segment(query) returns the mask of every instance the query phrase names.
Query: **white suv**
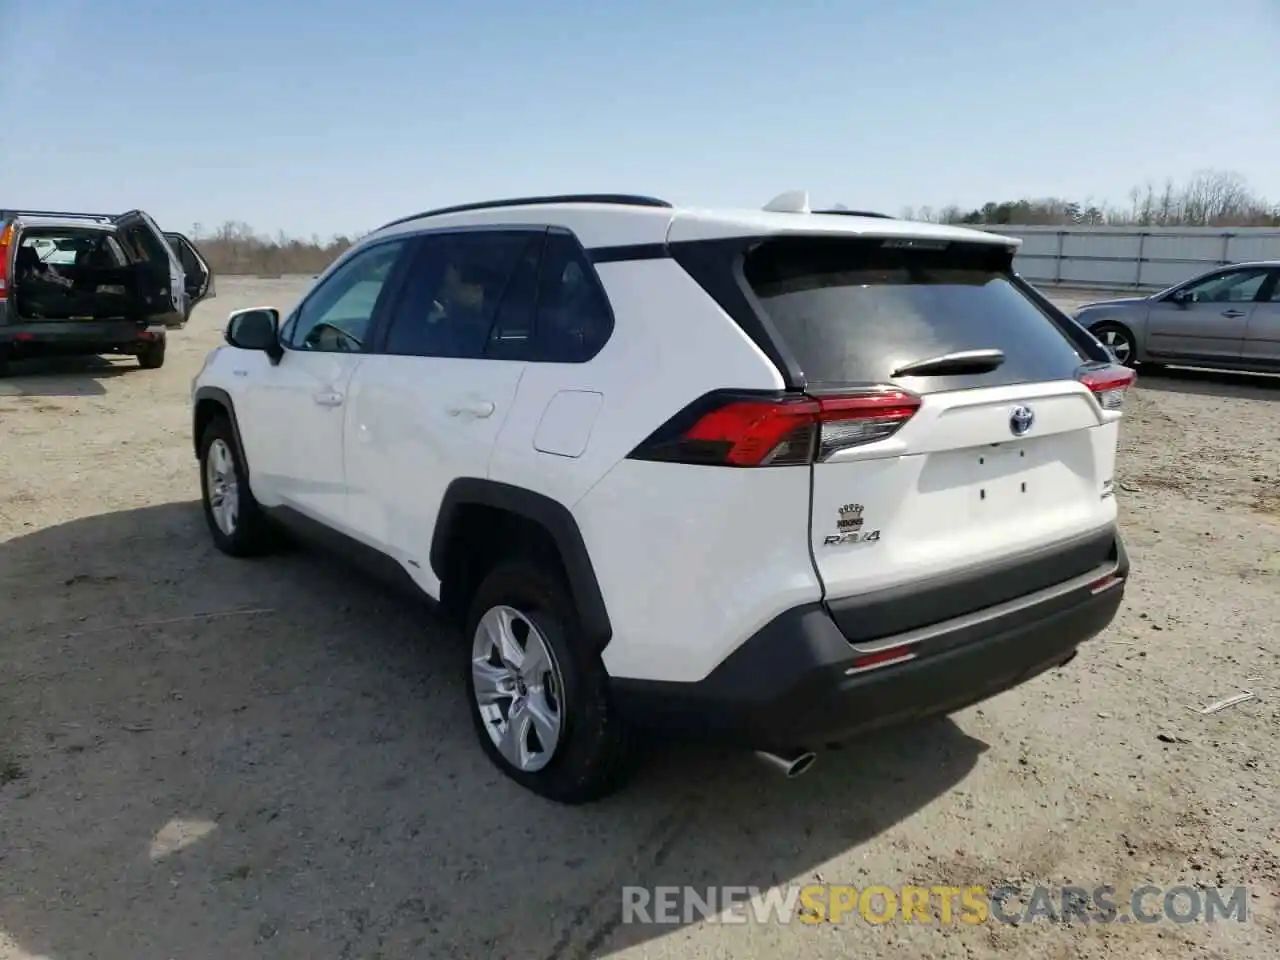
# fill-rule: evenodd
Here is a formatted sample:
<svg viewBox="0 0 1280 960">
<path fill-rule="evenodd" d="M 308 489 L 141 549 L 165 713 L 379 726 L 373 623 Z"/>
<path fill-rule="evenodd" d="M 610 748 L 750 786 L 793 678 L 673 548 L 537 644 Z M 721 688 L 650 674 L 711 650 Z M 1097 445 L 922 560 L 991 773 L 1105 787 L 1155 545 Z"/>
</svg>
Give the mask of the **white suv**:
<svg viewBox="0 0 1280 960">
<path fill-rule="evenodd" d="M 621 783 L 638 731 L 707 736 L 757 751 L 793 776 L 813 762 L 811 749 L 882 725 L 951 712 L 1066 662 L 1116 615 L 1130 566 L 1116 526 L 1113 474 L 1123 398 L 1135 375 L 1011 270 L 1017 241 L 988 233 L 841 211 L 811 212 L 804 194 L 786 194 L 761 211 L 704 211 L 631 195 L 548 197 L 461 206 L 407 217 L 378 229 L 332 265 L 286 318 L 268 307 L 237 311 L 194 384 L 194 434 L 209 528 L 219 549 L 238 557 L 269 551 L 282 529 L 328 535 L 434 598 L 463 628 L 468 697 L 482 748 L 516 782 L 562 803 L 596 799 Z"/>
</svg>

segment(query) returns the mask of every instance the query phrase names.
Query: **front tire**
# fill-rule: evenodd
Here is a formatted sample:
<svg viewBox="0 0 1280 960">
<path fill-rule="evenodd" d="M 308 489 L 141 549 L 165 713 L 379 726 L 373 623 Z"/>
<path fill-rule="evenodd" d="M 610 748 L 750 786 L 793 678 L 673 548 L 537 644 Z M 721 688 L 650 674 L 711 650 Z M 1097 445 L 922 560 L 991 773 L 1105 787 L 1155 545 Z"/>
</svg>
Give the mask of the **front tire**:
<svg viewBox="0 0 1280 960">
<path fill-rule="evenodd" d="M 467 650 L 466 679 L 468 701 L 478 738 L 487 756 L 506 776 L 540 796 L 563 804 L 582 804 L 600 799 L 622 788 L 633 769 L 635 752 L 629 734 L 613 711 L 608 695 L 607 674 L 598 654 L 582 640 L 577 614 L 562 576 L 549 571 L 556 565 L 521 560 L 503 563 L 487 575 L 474 596 L 466 623 Z"/>
<path fill-rule="evenodd" d="M 1105 321 L 1093 327 L 1091 331 L 1098 340 L 1112 352 L 1118 362 L 1127 367 L 1132 368 L 1136 366 L 1136 357 L 1137 351 L 1135 338 L 1131 331 L 1124 325 L 1116 322 Z"/>
<path fill-rule="evenodd" d="M 272 551 L 278 541 L 274 529 L 250 490 L 242 454 L 229 421 L 225 416 L 218 416 L 208 425 L 201 439 L 199 464 L 201 471 L 202 503 L 205 518 L 215 545 L 223 553 L 236 557 L 258 556 Z"/>
</svg>

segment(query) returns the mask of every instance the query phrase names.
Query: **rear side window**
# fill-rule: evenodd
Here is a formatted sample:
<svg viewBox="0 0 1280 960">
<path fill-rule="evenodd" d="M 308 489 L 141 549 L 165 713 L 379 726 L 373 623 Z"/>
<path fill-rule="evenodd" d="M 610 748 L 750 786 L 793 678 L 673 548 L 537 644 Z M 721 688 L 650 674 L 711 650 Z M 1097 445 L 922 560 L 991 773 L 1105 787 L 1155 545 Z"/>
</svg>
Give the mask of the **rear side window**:
<svg viewBox="0 0 1280 960">
<path fill-rule="evenodd" d="M 179 236 L 166 236 L 166 241 L 181 265 L 188 277 L 200 273 L 202 268 L 196 256 L 193 248 Z"/>
<path fill-rule="evenodd" d="M 576 239 L 568 233 L 552 229 L 547 235 L 541 263 L 537 300 L 537 325 L 540 344 L 537 359 L 545 362 L 580 363 L 593 359 L 612 333 L 613 321 L 611 308 L 593 268 Z"/>
<path fill-rule="evenodd" d="M 539 278 L 539 265 L 544 243 L 544 235 L 539 233 L 530 237 L 522 249 L 497 306 L 484 351 L 486 358 L 521 360 L 528 358 L 534 337 L 535 311 Z"/>
<path fill-rule="evenodd" d="M 747 255 L 744 264 L 745 279 L 809 382 L 817 387 L 889 382 L 920 392 L 1071 378 L 1085 358 L 1067 336 L 1013 281 L 1004 249 L 982 245 L 950 244 L 941 249 L 913 248 L 880 239 L 799 237 L 768 240 Z M 893 376 L 901 365 L 958 352 L 984 349 L 1002 350 L 1005 362 L 990 372 L 926 376 Z"/>
<path fill-rule="evenodd" d="M 519 231 L 477 231 L 452 234 L 427 234 L 420 239 L 403 288 L 391 313 L 384 353 L 427 357 L 478 358 L 486 356 L 491 334 L 509 338 L 502 342 L 508 356 L 527 345 L 533 308 L 533 286 L 528 277 L 531 253 L 541 241 L 541 234 Z"/>
</svg>

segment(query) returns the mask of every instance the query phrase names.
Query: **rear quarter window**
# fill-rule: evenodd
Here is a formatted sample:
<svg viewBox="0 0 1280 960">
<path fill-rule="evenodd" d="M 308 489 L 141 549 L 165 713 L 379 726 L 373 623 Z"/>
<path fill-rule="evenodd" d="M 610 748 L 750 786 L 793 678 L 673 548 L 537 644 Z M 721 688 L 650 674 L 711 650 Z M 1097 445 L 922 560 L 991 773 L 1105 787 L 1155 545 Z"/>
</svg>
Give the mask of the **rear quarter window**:
<svg viewBox="0 0 1280 960">
<path fill-rule="evenodd" d="M 743 267 L 745 279 L 785 345 L 814 387 L 890 382 L 920 393 L 1071 378 L 1088 356 L 1079 351 L 1060 323 L 1043 310 L 1016 284 L 1003 248 L 979 244 L 950 244 L 944 249 L 912 249 L 886 245 L 882 239 L 806 238 L 768 240 L 747 255 Z M 991 372 L 929 377 L 893 377 L 899 366 L 955 352 L 996 348 L 1004 353 L 1005 361 Z"/>
</svg>

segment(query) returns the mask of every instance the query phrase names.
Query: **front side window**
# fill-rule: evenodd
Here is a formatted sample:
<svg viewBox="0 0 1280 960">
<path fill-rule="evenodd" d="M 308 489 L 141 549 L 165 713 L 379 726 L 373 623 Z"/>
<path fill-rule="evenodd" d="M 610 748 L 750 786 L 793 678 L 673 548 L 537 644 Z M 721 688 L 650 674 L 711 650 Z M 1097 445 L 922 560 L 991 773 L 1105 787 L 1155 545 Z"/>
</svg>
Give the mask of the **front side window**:
<svg viewBox="0 0 1280 960">
<path fill-rule="evenodd" d="M 1231 271 L 1212 276 L 1184 287 L 1181 292 L 1195 303 L 1236 303 L 1253 302 L 1269 274 L 1267 268 Z"/>
<path fill-rule="evenodd" d="M 392 270 L 407 244 L 406 240 L 394 240 L 372 246 L 351 256 L 314 290 L 291 319 L 285 330 L 285 344 L 291 349 L 302 351 L 333 352 L 359 352 L 363 350 L 375 311 L 385 292 Z"/>
</svg>

